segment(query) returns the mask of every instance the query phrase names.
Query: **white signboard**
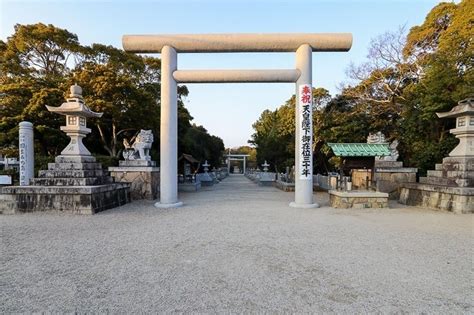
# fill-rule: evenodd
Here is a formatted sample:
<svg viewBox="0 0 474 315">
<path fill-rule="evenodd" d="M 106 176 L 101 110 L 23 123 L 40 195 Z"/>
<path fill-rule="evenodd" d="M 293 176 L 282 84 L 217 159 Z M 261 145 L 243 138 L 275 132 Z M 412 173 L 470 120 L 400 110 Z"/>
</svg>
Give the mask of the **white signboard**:
<svg viewBox="0 0 474 315">
<path fill-rule="evenodd" d="M 299 134 L 300 136 L 300 146 L 299 150 L 300 154 L 299 159 L 299 179 L 304 180 L 308 180 L 312 179 L 312 171 L 313 167 L 312 158 L 312 136 L 313 132 L 312 127 L 312 89 L 311 85 L 305 84 L 303 85 L 299 85 L 298 90 L 299 114 L 300 130 Z"/>
<path fill-rule="evenodd" d="M 7 175 L 0 175 L 0 185 L 12 185 L 12 180 L 11 176 Z"/>
</svg>

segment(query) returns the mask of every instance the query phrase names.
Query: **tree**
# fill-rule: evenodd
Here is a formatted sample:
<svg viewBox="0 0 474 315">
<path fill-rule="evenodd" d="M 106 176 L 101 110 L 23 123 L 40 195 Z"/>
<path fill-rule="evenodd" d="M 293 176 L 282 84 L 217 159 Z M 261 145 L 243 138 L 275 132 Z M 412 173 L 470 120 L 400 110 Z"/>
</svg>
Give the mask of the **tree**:
<svg viewBox="0 0 474 315">
<path fill-rule="evenodd" d="M 16 25 L 14 34 L 8 38 L 7 42 L 0 42 L 0 146 L 16 145 L 18 141 L 17 126 L 20 121 L 27 119 L 35 125 L 35 134 L 39 144 L 39 151 L 44 154 L 55 152 L 63 137 L 51 130 L 59 127 L 61 117 L 52 118 L 48 115 L 44 105 L 56 105 L 48 102 L 57 101 L 57 88 L 63 89 L 64 76 L 69 74 L 68 61 L 71 56 L 81 50 L 76 35 L 53 26 L 39 23 L 31 25 Z M 52 92 L 52 96 L 45 96 L 48 92 Z"/>
<path fill-rule="evenodd" d="M 222 156 L 225 149 L 223 141 L 218 137 L 210 135 L 207 131 L 203 126 L 198 126 L 192 123 L 192 127 L 188 128 L 183 138 L 184 145 L 185 151 L 180 153 L 185 153 L 190 154 L 199 161 L 203 162 L 206 160 L 213 166 L 218 167 L 222 164 Z"/>
<path fill-rule="evenodd" d="M 278 171 L 286 167 L 294 166 L 295 150 L 295 97 L 294 95 L 281 106 L 273 112 L 268 110 L 264 111 L 258 120 L 253 125 L 255 132 L 249 142 L 254 145 L 257 151 L 257 164 L 260 165 L 266 160 L 271 164 L 274 169 Z M 313 118 L 315 117 L 315 113 L 325 108 L 331 99 L 329 92 L 325 89 L 321 88 L 313 88 L 312 92 L 313 96 Z M 320 126 L 313 119 L 314 129 L 314 133 Z"/>
<path fill-rule="evenodd" d="M 45 105 L 59 106 L 68 94 L 70 85 L 76 83 L 82 86 L 86 104 L 94 111 L 103 112 L 102 119 L 90 119 L 89 124 L 93 133 L 83 141 L 93 154 L 106 154 L 112 157 L 118 157 L 122 148 L 123 137 L 132 137 L 141 129 L 152 129 L 156 139 L 151 153 L 154 159 L 158 159 L 160 133 L 160 90 L 161 62 L 158 58 L 135 55 L 113 47 L 100 44 L 81 46 L 76 35 L 66 30 L 40 23 L 31 25 L 16 25 L 14 34 L 8 38 L 7 42 L 0 41 L 0 148 L 13 146 L 18 143 L 18 123 L 27 118 L 35 127 L 35 136 L 37 151 L 44 155 L 57 155 L 67 142 L 67 138 L 58 128 L 64 124 L 64 117 L 50 113 L 46 110 Z M 178 89 L 178 119 L 179 153 L 192 151 L 190 139 L 185 140 L 186 134 L 193 127 L 191 123 L 192 117 L 181 100 L 189 94 L 186 86 L 180 85 Z M 206 158 L 218 162 L 224 147 L 221 139 L 210 135 L 203 127 L 206 149 Z"/>
<path fill-rule="evenodd" d="M 472 45 L 472 22 L 473 1 L 463 1 L 459 4 L 451 3 L 442 3 L 434 7 L 427 16 L 423 24 L 412 28 L 406 37 L 402 28 L 394 33 L 386 33 L 374 39 L 369 48 L 369 61 L 357 67 L 352 65 L 348 73 L 355 83 L 344 87 L 342 94 L 353 98 L 358 105 L 353 110 L 367 113 L 368 127 L 371 131 L 383 131 L 390 139 L 399 138 L 400 142 L 399 148 L 401 157 L 407 164 L 419 167 L 422 173 L 430 168 L 453 148 L 455 140 L 448 132 L 452 122 L 439 120 L 434 113 L 449 110 L 460 100 L 474 93 L 472 64 L 474 57 Z"/>
<path fill-rule="evenodd" d="M 418 83 L 410 86 L 404 91 L 407 101 L 403 109 L 400 127 L 402 131 L 401 152 L 408 163 L 421 168 L 422 172 L 431 168 L 453 149 L 458 141 L 448 132 L 454 122 L 447 120 L 438 120 L 436 112 L 449 111 L 458 101 L 474 94 L 474 84 L 473 65 L 474 55 L 472 41 L 472 12 L 474 8 L 474 1 L 463 1 L 459 4 L 451 3 L 442 3 L 433 8 L 422 25 L 413 27 L 407 37 L 407 43 L 404 49 L 404 55 L 415 55 L 424 70 L 424 74 Z"/>
<path fill-rule="evenodd" d="M 57 28 L 50 24 L 46 25 L 41 23 L 30 25 L 15 25 L 15 33 L 8 40 L 3 53 L 5 64 L 1 67 L 4 72 L 7 68 L 10 74 L 14 76 L 29 76 L 46 81 L 49 80 L 57 80 L 61 81 L 61 77 L 68 74 L 69 70 L 68 65 L 69 58 L 81 50 L 77 37 L 78 36 L 63 29 Z"/>
</svg>

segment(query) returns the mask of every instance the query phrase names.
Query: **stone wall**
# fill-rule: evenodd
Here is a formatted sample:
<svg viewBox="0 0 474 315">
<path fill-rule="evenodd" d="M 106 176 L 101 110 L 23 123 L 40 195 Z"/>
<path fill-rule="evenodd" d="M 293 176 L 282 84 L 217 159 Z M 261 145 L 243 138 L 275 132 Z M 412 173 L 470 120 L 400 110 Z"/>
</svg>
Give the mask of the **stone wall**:
<svg viewBox="0 0 474 315">
<path fill-rule="evenodd" d="M 144 199 L 153 200 L 159 198 L 159 191 L 160 175 L 159 168 L 153 167 L 109 167 L 110 173 L 116 182 L 127 182 L 131 184 L 130 191 L 132 200 L 137 200 Z"/>
<path fill-rule="evenodd" d="M 403 184 L 400 190 L 400 197 L 399 202 L 408 205 L 425 207 L 437 210 L 451 211 L 455 213 L 474 213 L 474 188 L 454 187 L 424 184 Z"/>
<path fill-rule="evenodd" d="M 92 214 L 123 205 L 130 202 L 129 184 L 125 183 L 115 183 L 107 185 L 78 187 L 80 186 L 46 186 L 42 187 L 32 186 L 12 186 L 0 188 L 0 214 L 11 214 L 24 212 L 45 211 L 57 211 L 80 214 Z"/>
<path fill-rule="evenodd" d="M 280 180 L 277 180 L 273 182 L 273 186 L 277 188 L 286 192 L 294 192 L 295 190 L 295 183 L 290 183 L 284 182 Z"/>
<path fill-rule="evenodd" d="M 329 190 L 330 200 L 330 206 L 336 208 L 388 208 L 388 193 L 372 192 L 366 192 L 354 191 L 348 192 Z"/>
<path fill-rule="evenodd" d="M 378 170 L 375 174 L 376 189 L 377 191 L 389 193 L 390 199 L 398 199 L 399 188 L 402 183 L 415 183 L 416 181 L 417 169 L 413 169 L 416 171 L 410 172 L 400 172 L 388 170 L 386 171 L 382 170 Z"/>
</svg>

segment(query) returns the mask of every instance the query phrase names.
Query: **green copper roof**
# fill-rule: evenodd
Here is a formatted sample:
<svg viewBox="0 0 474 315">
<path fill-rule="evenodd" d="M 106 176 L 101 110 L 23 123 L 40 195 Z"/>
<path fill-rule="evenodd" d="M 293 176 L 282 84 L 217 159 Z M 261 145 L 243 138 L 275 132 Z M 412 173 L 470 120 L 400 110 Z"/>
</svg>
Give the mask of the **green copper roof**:
<svg viewBox="0 0 474 315">
<path fill-rule="evenodd" d="M 390 155 L 389 147 L 388 143 L 380 143 L 375 144 L 361 143 L 327 143 L 331 148 L 336 156 L 341 156 L 345 157 L 352 156 L 359 156 L 363 157 L 376 156 L 386 156 Z"/>
</svg>

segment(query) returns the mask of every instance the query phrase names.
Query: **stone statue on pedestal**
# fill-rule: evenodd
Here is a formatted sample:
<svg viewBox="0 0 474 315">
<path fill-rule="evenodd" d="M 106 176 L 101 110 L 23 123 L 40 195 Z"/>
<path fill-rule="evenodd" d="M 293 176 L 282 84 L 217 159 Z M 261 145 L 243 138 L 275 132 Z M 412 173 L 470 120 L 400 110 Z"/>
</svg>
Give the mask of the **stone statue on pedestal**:
<svg viewBox="0 0 474 315">
<path fill-rule="evenodd" d="M 134 139 L 133 143 L 131 145 L 127 139 L 124 139 L 123 142 L 125 148 L 123 152 L 123 156 L 125 160 L 142 160 L 151 161 L 151 158 L 149 152 L 152 146 L 154 139 L 153 135 L 152 130 L 145 130 L 141 129 L 138 135 Z"/>
<path fill-rule="evenodd" d="M 398 144 L 400 143 L 396 139 L 389 144 L 390 155 L 388 156 L 380 157 L 376 157 L 376 160 L 383 161 L 397 161 L 399 154 L 397 148 Z M 371 144 L 384 143 L 388 143 L 385 136 L 382 132 L 378 132 L 374 134 L 370 133 L 369 132 L 369 136 L 367 138 L 367 143 Z"/>
</svg>

